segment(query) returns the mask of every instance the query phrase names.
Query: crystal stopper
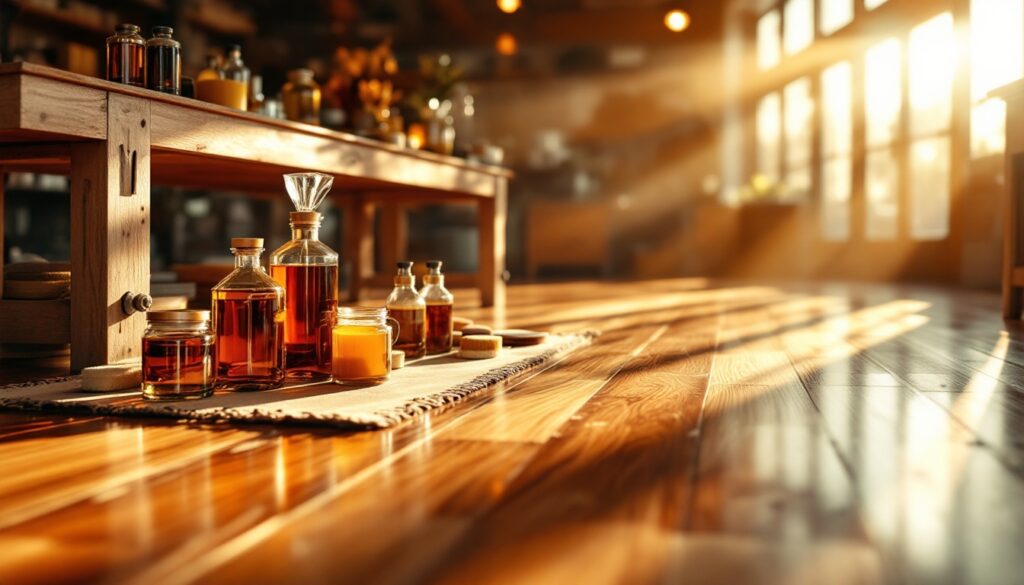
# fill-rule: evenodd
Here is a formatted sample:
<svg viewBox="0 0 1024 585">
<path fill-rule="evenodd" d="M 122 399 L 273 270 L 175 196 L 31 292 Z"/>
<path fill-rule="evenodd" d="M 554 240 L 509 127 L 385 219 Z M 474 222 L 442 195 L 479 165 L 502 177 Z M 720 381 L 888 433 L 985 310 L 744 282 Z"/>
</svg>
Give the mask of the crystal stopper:
<svg viewBox="0 0 1024 585">
<path fill-rule="evenodd" d="M 310 172 L 312 173 L 295 173 L 283 175 L 284 180 L 287 191 L 297 211 L 315 211 L 331 188 L 333 181 L 333 176 L 322 173 Z"/>
</svg>

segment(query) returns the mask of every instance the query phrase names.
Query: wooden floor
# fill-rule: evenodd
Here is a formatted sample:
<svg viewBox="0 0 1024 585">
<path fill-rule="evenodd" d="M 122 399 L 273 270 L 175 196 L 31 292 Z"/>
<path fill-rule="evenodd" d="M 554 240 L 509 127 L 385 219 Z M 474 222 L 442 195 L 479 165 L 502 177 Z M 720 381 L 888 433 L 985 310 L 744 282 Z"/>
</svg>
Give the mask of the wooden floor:
<svg viewBox="0 0 1024 585">
<path fill-rule="evenodd" d="M 993 294 L 939 289 L 833 284 L 795 286 L 673 280 L 628 284 L 588 284 L 512 287 L 504 316 L 466 309 L 461 314 L 527 327 L 604 330 L 597 342 L 548 369 L 392 431 L 349 434 L 267 427 L 191 426 L 132 420 L 0 413 L 0 583 L 69 582 L 198 583 L 691 583 L 716 584 L 1023 583 L 1024 572 L 1024 330 L 1004 326 Z M 29 375 L 8 363 L 1 366 L 6 382 Z"/>
</svg>

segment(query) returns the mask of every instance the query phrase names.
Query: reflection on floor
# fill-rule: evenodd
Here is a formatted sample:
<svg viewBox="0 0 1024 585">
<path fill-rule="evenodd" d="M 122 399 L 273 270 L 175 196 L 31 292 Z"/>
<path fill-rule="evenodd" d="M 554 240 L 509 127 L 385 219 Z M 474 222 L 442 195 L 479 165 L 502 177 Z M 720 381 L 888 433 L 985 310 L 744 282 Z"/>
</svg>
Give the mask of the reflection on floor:
<svg viewBox="0 0 1024 585">
<path fill-rule="evenodd" d="M 141 582 L 376 582 L 641 583 L 1015 583 L 1024 572 L 1024 442 L 1017 432 L 1024 420 L 1024 332 L 1000 320 L 995 294 L 880 285 L 727 283 L 690 279 L 615 284 L 585 283 L 512 287 L 504 312 L 463 307 L 461 313 L 484 321 L 557 330 L 601 329 L 599 342 L 545 369 L 393 431 L 342 435 L 310 429 L 193 427 L 143 421 L 0 414 L 0 583 L 32 579 L 131 579 Z"/>
</svg>

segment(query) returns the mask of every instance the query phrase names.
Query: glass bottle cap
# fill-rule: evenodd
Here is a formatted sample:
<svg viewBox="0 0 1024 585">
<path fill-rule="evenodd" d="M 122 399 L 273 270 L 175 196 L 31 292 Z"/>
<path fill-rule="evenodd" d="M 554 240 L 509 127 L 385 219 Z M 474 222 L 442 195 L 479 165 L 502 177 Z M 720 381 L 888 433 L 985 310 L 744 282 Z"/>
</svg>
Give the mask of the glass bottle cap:
<svg viewBox="0 0 1024 585">
<path fill-rule="evenodd" d="M 173 28 L 168 26 L 156 26 L 152 28 L 152 34 L 155 36 L 164 35 L 169 37 L 173 35 Z"/>
<path fill-rule="evenodd" d="M 396 267 L 401 270 L 404 269 L 411 269 L 413 265 L 413 262 L 409 261 L 399 261 L 397 262 L 396 263 Z"/>
<path fill-rule="evenodd" d="M 433 270 L 440 270 L 442 266 L 442 261 L 438 260 L 432 260 L 426 262 L 426 268 Z"/>
<path fill-rule="evenodd" d="M 127 23 L 123 23 L 116 26 L 115 31 L 119 33 L 127 33 L 132 34 L 140 32 L 140 28 L 138 25 Z"/>
<path fill-rule="evenodd" d="M 333 183 L 334 177 L 326 173 L 293 173 L 283 175 L 286 188 L 296 210 L 301 212 L 314 211 L 319 207 Z"/>
<path fill-rule="evenodd" d="M 164 311 L 153 311 L 147 312 L 146 317 L 149 322 L 174 323 L 198 323 L 210 321 L 210 311 L 206 310 L 166 310 Z"/>
<path fill-rule="evenodd" d="M 231 238 L 231 248 L 260 248 L 264 247 L 264 238 L 240 237 L 240 238 Z"/>
</svg>

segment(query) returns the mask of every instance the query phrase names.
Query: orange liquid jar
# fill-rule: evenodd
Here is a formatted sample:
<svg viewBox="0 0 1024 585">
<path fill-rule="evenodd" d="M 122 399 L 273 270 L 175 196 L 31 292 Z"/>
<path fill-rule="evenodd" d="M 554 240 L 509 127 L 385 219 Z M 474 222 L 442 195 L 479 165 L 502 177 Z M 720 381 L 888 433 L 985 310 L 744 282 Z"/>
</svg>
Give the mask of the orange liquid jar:
<svg viewBox="0 0 1024 585">
<path fill-rule="evenodd" d="M 238 390 L 264 390 L 281 386 L 285 378 L 283 337 L 284 329 L 284 290 L 263 269 L 259 263 L 263 242 L 261 238 L 233 238 L 232 251 L 236 256 L 235 270 L 213 288 L 213 321 L 216 338 L 215 355 L 217 386 Z"/>
<path fill-rule="evenodd" d="M 332 369 L 332 331 L 338 306 L 338 254 L 319 240 L 319 233 L 322 217 L 316 210 L 333 183 L 333 176 L 319 173 L 297 173 L 284 176 L 286 187 L 297 210 L 291 213 L 292 239 L 274 252 L 270 257 L 271 276 L 285 291 L 286 307 L 284 321 L 285 367 L 288 378 L 307 380 L 325 380 L 330 378 Z"/>
<path fill-rule="evenodd" d="M 345 307 L 338 310 L 337 323 L 332 330 L 332 378 L 335 383 L 346 385 L 363 385 L 380 383 L 387 379 L 391 370 L 391 357 L 392 333 L 386 322 L 388 318 L 386 309 Z"/>
</svg>

